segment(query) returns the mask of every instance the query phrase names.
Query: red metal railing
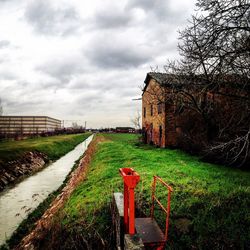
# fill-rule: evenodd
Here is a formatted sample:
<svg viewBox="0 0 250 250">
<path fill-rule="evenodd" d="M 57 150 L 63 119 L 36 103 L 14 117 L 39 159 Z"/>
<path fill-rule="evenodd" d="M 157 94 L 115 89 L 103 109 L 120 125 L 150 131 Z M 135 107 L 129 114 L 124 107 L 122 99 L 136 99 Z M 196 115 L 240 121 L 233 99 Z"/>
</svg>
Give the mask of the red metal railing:
<svg viewBox="0 0 250 250">
<path fill-rule="evenodd" d="M 165 231 L 164 238 L 165 236 L 165 241 L 167 241 L 168 235 L 169 224 L 170 208 L 171 197 L 171 193 L 173 190 L 171 186 L 170 186 L 159 177 L 158 176 L 154 176 L 154 178 L 152 188 L 152 200 L 151 215 L 151 219 L 155 218 L 154 217 L 154 214 L 155 200 L 160 207 L 166 214 L 166 222 Z M 155 193 L 157 181 L 159 182 L 166 187 L 168 191 L 167 202 L 166 209 L 155 195 Z"/>
</svg>

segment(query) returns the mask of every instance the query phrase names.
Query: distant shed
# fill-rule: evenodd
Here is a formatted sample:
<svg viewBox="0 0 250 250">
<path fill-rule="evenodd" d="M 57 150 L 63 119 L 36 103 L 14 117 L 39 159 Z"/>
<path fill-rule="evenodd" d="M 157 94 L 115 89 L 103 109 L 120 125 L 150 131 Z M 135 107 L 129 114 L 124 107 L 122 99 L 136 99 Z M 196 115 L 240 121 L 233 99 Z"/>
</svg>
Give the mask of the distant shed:
<svg viewBox="0 0 250 250">
<path fill-rule="evenodd" d="M 56 130 L 61 128 L 61 121 L 57 119 L 46 116 L 0 116 L 0 134 L 5 135 L 13 135 L 18 134 L 25 135 L 36 134 L 40 134 L 46 132 L 52 132 Z"/>
</svg>

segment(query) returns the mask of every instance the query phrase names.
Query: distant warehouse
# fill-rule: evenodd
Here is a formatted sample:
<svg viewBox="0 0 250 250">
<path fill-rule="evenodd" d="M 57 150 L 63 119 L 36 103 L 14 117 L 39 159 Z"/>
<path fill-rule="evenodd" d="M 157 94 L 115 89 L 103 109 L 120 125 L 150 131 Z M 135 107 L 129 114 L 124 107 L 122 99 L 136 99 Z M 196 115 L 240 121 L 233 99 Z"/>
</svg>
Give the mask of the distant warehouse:
<svg viewBox="0 0 250 250">
<path fill-rule="evenodd" d="M 39 134 L 48 132 L 52 132 L 56 130 L 61 128 L 61 121 L 47 116 L 0 116 L 0 134 L 5 135 L 20 135 Z"/>
</svg>

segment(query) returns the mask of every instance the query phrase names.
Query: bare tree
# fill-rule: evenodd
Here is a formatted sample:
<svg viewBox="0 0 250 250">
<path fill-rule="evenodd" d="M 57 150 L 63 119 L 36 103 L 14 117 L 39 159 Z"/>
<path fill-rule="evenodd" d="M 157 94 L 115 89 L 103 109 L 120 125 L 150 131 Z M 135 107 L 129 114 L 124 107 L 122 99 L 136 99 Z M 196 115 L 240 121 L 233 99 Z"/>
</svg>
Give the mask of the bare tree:
<svg viewBox="0 0 250 250">
<path fill-rule="evenodd" d="M 202 75 L 205 82 L 209 85 L 216 85 L 225 82 L 225 75 L 231 74 L 240 75 L 243 85 L 249 85 L 248 79 L 250 78 L 249 68 L 250 64 L 249 55 L 250 57 L 250 28 L 249 24 L 250 16 L 250 5 L 248 0 L 237 0 L 233 1 L 229 0 L 207 0 L 209 1 L 198 0 L 197 7 L 198 5 L 201 15 L 192 17 L 191 25 L 184 30 L 180 34 L 181 43 L 179 45 L 180 52 L 183 57 L 182 64 L 183 68 L 189 73 Z"/>
<path fill-rule="evenodd" d="M 198 8 L 198 14 L 193 16 L 189 26 L 184 30 L 180 32 L 180 39 L 179 48 L 182 58 L 180 61 L 168 62 L 165 69 L 169 76 L 164 85 L 170 90 L 166 92 L 165 101 L 171 103 L 175 106 L 179 117 L 185 117 L 188 125 L 188 122 L 196 123 L 196 126 L 190 126 L 186 126 L 183 134 L 193 141 L 195 137 L 198 144 L 200 139 L 199 134 L 203 134 L 206 138 L 204 145 L 206 152 L 215 157 L 219 156 L 225 162 L 233 164 L 241 165 L 250 160 L 249 138 L 250 130 L 250 70 L 250 5 L 248 0 L 198 0 L 197 4 Z"/>
<path fill-rule="evenodd" d="M 138 109 L 134 117 L 130 119 L 131 121 L 131 122 L 135 128 L 136 129 L 140 130 L 141 128 L 141 115 L 139 111 Z"/>
<path fill-rule="evenodd" d="M 80 128 L 80 127 L 77 122 L 72 122 L 72 127 L 73 129 L 77 129 Z"/>
</svg>

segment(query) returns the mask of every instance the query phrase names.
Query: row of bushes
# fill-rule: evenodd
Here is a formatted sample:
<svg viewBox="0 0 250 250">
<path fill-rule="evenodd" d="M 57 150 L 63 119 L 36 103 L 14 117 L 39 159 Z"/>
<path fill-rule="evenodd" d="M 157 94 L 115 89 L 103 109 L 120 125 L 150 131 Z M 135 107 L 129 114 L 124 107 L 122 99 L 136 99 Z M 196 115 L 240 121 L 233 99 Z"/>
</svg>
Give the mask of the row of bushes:
<svg viewBox="0 0 250 250">
<path fill-rule="evenodd" d="M 22 140 L 20 139 L 39 137 L 39 136 L 43 137 L 59 135 L 68 134 L 72 134 L 85 133 L 85 128 L 63 128 L 61 129 L 57 129 L 53 131 L 44 131 L 40 133 L 30 133 L 26 134 L 18 132 L 13 134 L 10 134 L 0 133 L 0 140 L 9 139 Z"/>
</svg>

